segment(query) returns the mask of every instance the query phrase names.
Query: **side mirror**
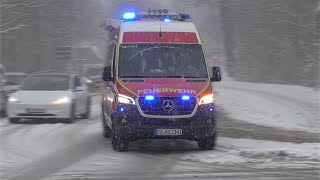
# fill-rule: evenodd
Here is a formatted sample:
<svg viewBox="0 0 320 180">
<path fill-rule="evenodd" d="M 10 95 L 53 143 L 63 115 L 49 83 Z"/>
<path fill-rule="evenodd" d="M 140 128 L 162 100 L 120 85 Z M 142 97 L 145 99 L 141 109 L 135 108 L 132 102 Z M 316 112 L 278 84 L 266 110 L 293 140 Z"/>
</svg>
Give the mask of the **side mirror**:
<svg viewBox="0 0 320 180">
<path fill-rule="evenodd" d="M 218 67 L 212 67 L 212 73 L 211 82 L 220 82 L 222 80 L 220 68 Z"/>
<path fill-rule="evenodd" d="M 111 66 L 106 66 L 104 69 L 103 74 L 103 78 L 102 76 L 103 81 L 109 82 L 107 81 L 113 81 L 114 79 L 112 76 L 111 68 L 112 70 Z"/>
</svg>

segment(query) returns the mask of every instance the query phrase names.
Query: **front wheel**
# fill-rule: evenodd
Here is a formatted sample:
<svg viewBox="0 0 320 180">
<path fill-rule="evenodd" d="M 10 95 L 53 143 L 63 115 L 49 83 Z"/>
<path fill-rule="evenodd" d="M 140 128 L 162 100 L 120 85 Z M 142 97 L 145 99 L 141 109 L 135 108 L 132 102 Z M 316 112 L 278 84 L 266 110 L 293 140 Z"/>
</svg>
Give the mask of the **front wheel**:
<svg viewBox="0 0 320 180">
<path fill-rule="evenodd" d="M 128 143 L 125 139 L 125 138 L 121 137 L 123 136 L 113 128 L 112 129 L 112 135 L 111 139 L 113 150 L 117 152 L 122 152 L 126 151 L 128 147 Z"/>
<path fill-rule="evenodd" d="M 75 103 L 72 103 L 71 107 L 69 108 L 71 108 L 70 111 L 70 117 L 69 118 L 64 121 L 69 124 L 74 123 L 75 117 L 76 116 L 75 113 Z"/>
<path fill-rule="evenodd" d="M 102 115 L 101 119 L 102 118 L 103 137 L 108 138 L 112 137 L 111 136 L 111 132 L 112 132 L 110 128 L 106 122 L 104 113 L 103 111 L 104 111 L 102 107 L 102 111 L 101 117 Z"/>
<path fill-rule="evenodd" d="M 216 132 L 213 136 L 204 138 L 205 139 L 200 139 L 198 142 L 198 147 L 199 145 L 200 149 L 205 150 L 213 150 L 216 144 Z"/>
<path fill-rule="evenodd" d="M 91 98 L 89 97 L 87 101 L 86 107 L 86 111 L 84 115 L 83 114 L 83 119 L 89 119 L 90 118 L 91 110 Z"/>
</svg>

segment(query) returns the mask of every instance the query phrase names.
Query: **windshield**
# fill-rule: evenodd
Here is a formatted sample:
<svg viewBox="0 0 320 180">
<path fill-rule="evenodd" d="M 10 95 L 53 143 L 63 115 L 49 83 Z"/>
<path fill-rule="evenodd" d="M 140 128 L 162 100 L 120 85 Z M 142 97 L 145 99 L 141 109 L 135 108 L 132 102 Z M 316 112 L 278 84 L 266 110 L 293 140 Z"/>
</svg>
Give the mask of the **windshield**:
<svg viewBox="0 0 320 180">
<path fill-rule="evenodd" d="M 201 45 L 195 44 L 190 45 L 188 44 L 175 44 L 177 45 L 169 44 L 133 44 L 128 45 L 120 45 L 119 72 L 119 78 L 128 78 L 133 77 L 138 78 L 142 77 L 149 78 L 155 77 L 162 78 L 173 78 L 177 77 L 192 78 L 206 78 L 208 77 L 206 65 Z"/>
<path fill-rule="evenodd" d="M 26 75 L 6 75 L 6 79 L 8 83 L 8 84 L 13 85 L 20 85 L 22 81 L 26 78 Z"/>
<path fill-rule="evenodd" d="M 21 90 L 30 91 L 65 91 L 69 89 L 69 76 L 65 75 L 53 75 L 55 76 L 49 75 L 33 75 L 35 76 L 30 76 L 27 78 L 26 79 L 22 85 Z"/>
<path fill-rule="evenodd" d="M 99 78 L 103 71 L 103 68 L 88 68 L 86 71 L 86 76 L 90 77 L 93 76 L 99 76 Z"/>
</svg>

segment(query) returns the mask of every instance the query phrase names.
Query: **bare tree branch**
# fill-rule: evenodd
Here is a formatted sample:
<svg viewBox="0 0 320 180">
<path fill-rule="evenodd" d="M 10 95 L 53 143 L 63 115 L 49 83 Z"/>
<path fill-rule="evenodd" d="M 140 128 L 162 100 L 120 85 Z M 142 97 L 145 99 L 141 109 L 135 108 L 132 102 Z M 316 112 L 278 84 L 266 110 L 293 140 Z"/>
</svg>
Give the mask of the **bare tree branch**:
<svg viewBox="0 0 320 180">
<path fill-rule="evenodd" d="M 5 30 L 0 31 L 0 33 L 8 33 L 8 32 L 13 30 L 17 30 L 27 27 L 31 27 L 28 25 L 19 25 L 11 28 L 9 28 Z"/>
</svg>

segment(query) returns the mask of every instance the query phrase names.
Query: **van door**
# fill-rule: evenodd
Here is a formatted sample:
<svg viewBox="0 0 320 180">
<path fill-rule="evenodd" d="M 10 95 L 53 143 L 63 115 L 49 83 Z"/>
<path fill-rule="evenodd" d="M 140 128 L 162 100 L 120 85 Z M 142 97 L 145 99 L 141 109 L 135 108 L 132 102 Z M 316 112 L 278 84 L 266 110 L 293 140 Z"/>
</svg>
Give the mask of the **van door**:
<svg viewBox="0 0 320 180">
<path fill-rule="evenodd" d="M 116 97 L 115 95 L 115 91 L 114 86 L 115 88 L 114 82 L 109 82 L 105 83 L 104 101 L 104 110 L 108 117 L 111 117 L 112 111 L 112 107 L 113 101 L 114 101 Z M 111 64 L 112 69 L 111 67 L 112 76 L 115 78 L 116 76 L 115 66 L 116 50 L 116 45 L 114 45 L 113 48 L 113 52 Z"/>
</svg>

